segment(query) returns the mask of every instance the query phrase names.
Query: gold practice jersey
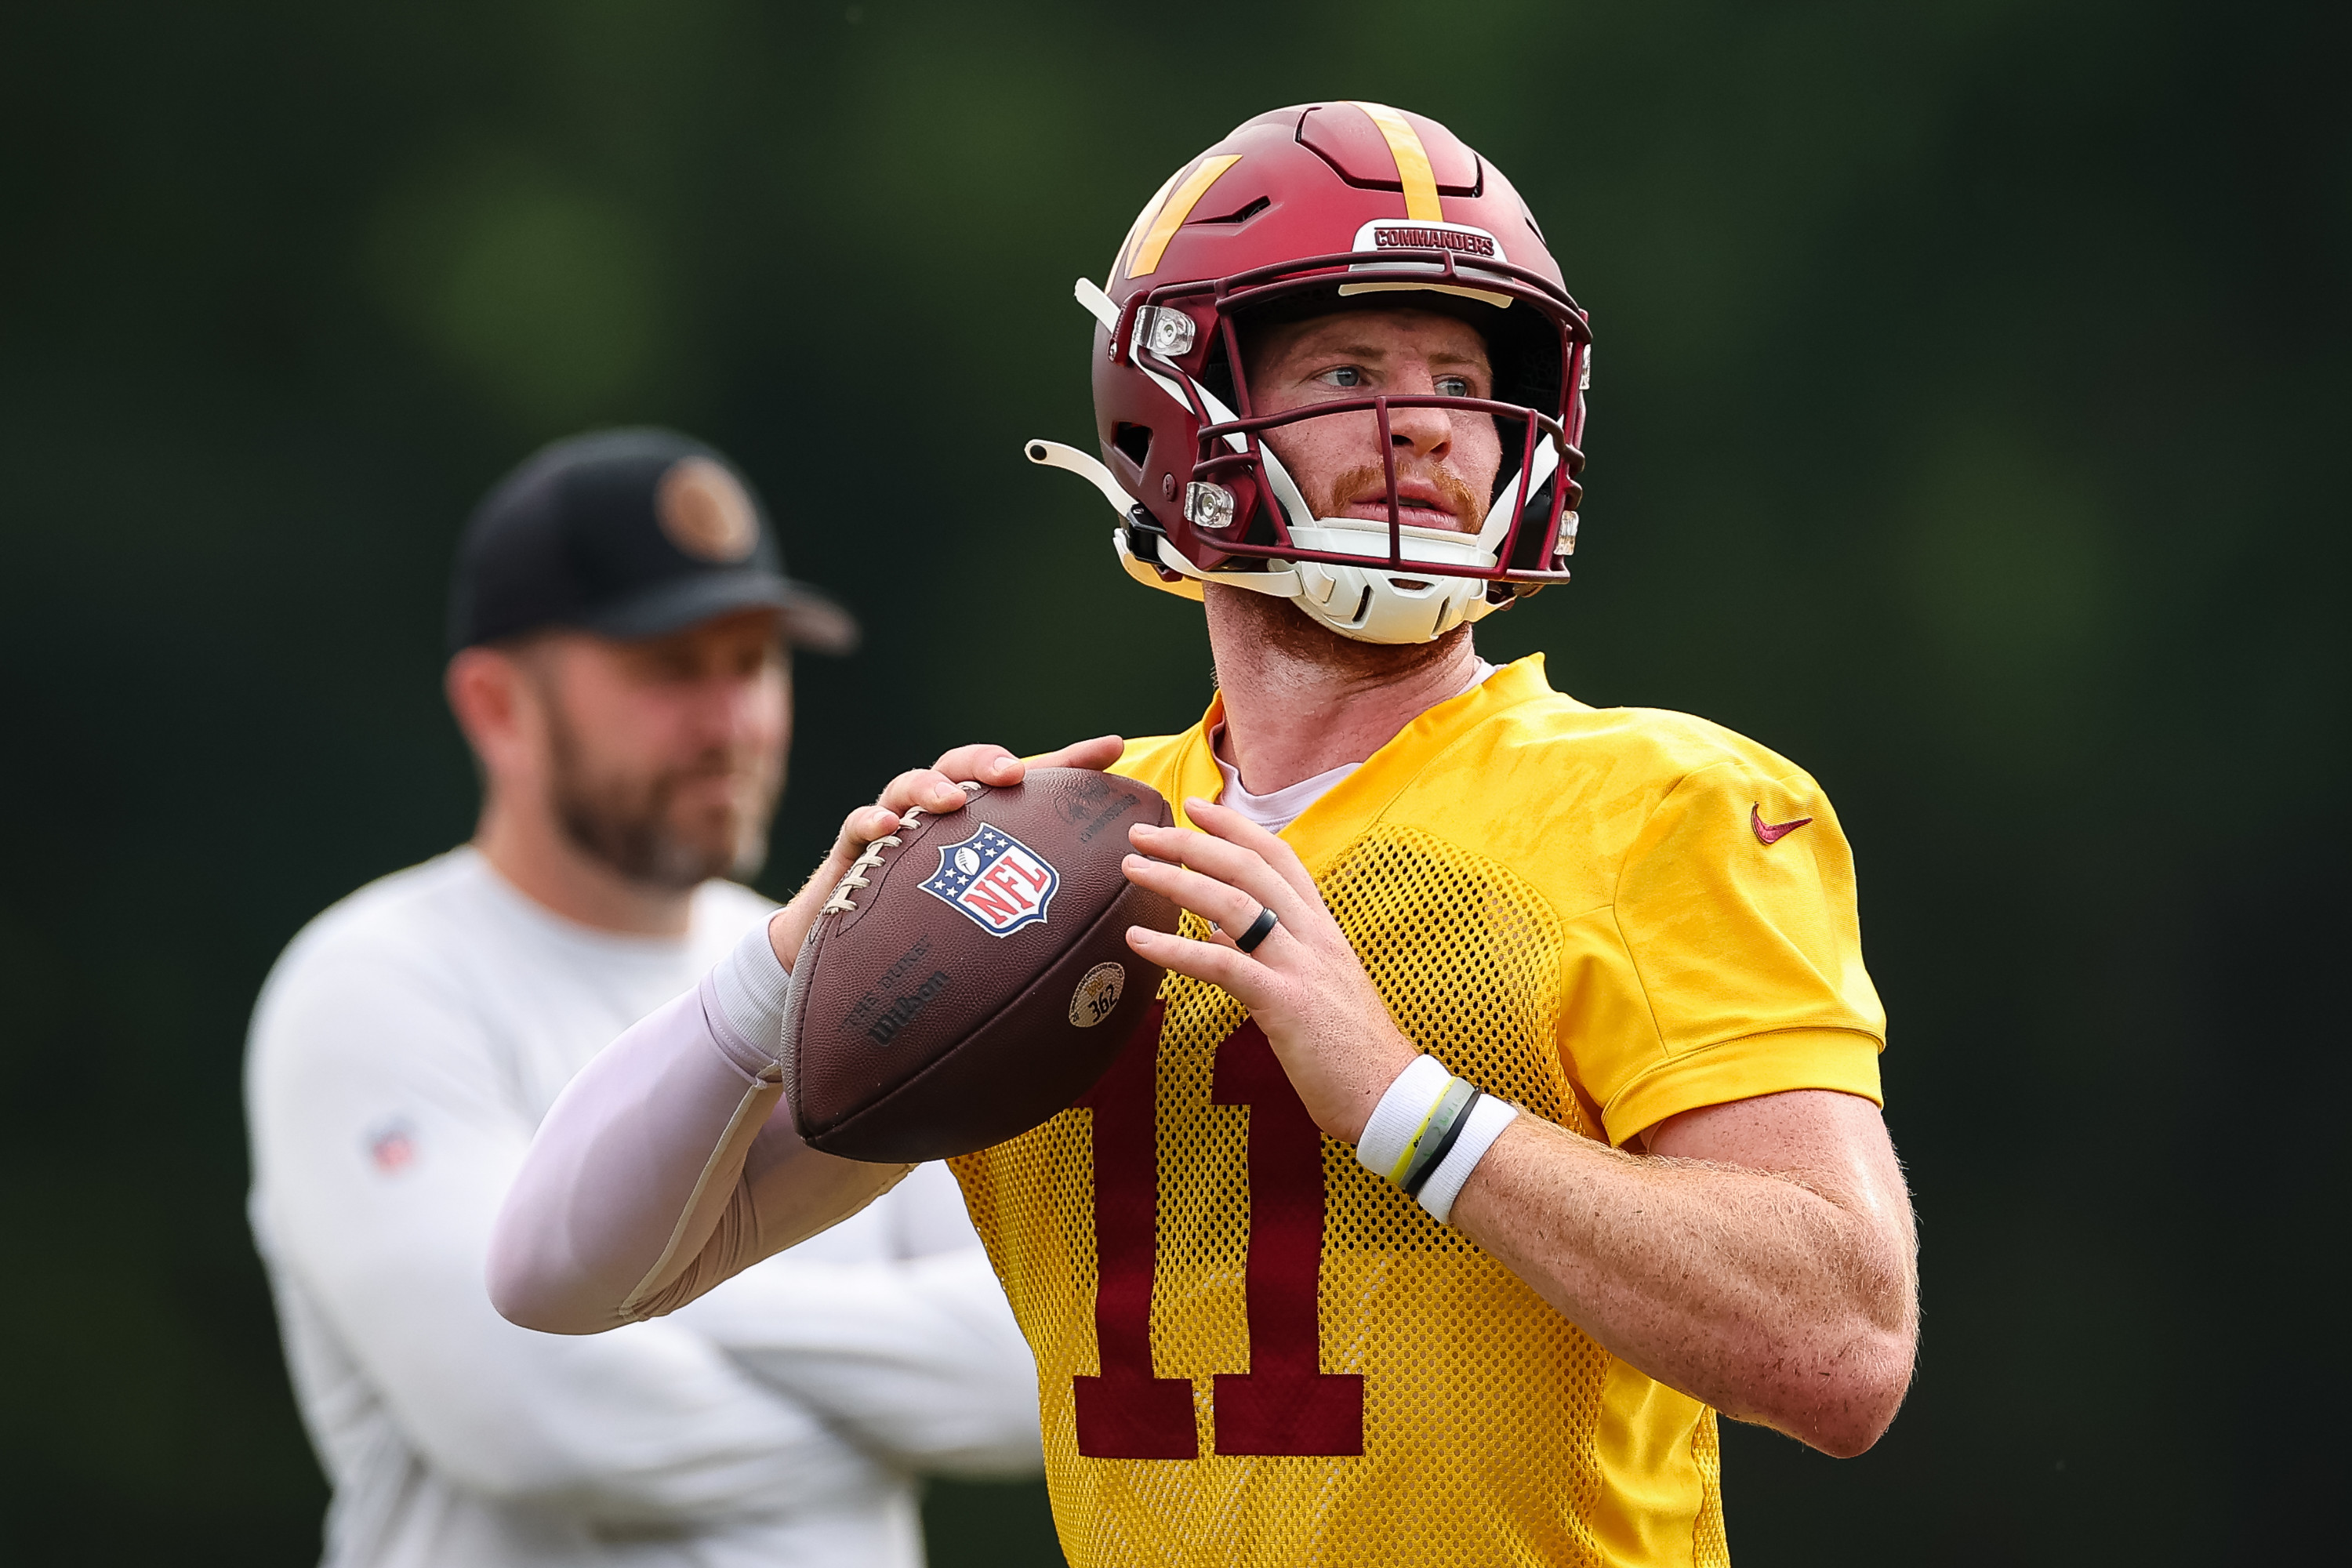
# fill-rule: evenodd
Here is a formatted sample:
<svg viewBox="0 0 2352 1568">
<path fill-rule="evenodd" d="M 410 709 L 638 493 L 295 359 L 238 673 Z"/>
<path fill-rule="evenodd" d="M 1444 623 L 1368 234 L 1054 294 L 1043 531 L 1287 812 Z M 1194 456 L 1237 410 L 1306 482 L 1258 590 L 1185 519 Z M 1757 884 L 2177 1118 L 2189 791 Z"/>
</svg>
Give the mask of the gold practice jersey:
<svg viewBox="0 0 2352 1568">
<path fill-rule="evenodd" d="M 1727 1563 L 1713 1412 L 1616 1360 L 1455 1231 L 1440 1225 L 1316 1129 L 1247 1013 L 1218 988 L 1171 975 L 1152 1013 L 1113 1069 L 1082 1103 L 1024 1136 L 953 1163 L 971 1210 L 1038 1363 L 1049 1479 L 1063 1547 L 1077 1568 L 1176 1564 L 1718 1564 Z M 1286 830 L 1404 1033 L 1464 1078 L 1577 1133 L 1618 1143 L 1684 1110 L 1780 1090 L 1822 1087 L 1877 1098 L 1883 1014 L 1861 959 L 1850 851 L 1812 779 L 1767 750 L 1701 720 L 1654 710 L 1594 710 L 1549 689 L 1539 656 L 1423 714 Z M 1133 745 L 1117 770 L 1181 800 L 1216 797 L 1215 706 L 1192 731 Z"/>
</svg>

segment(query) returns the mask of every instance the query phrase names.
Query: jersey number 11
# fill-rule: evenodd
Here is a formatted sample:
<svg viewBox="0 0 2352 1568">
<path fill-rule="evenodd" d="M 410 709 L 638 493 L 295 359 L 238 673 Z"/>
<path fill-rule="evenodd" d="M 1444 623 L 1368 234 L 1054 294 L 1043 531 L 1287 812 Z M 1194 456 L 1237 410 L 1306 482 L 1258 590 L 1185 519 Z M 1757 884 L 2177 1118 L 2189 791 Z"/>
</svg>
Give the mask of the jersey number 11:
<svg viewBox="0 0 2352 1568">
<path fill-rule="evenodd" d="M 1246 1020 L 1215 1048 L 1213 1102 L 1249 1107 L 1247 1164 L 1251 1217 L 1244 1295 L 1251 1352 L 1249 1373 L 1214 1374 L 1211 1396 L 1214 1452 L 1228 1456 L 1357 1456 L 1362 1453 L 1363 1378 L 1320 1372 L 1318 1305 L 1325 1200 L 1322 1140 L 1258 1026 Z M 1155 1003 L 1117 1062 L 1080 1104 L 1093 1112 L 1093 1184 L 1098 1282 L 1095 1315 L 1101 1373 L 1074 1378 L 1077 1451 L 1089 1458 L 1197 1458 L 1193 1381 L 1154 1375 L 1150 1329 L 1157 1237 L 1157 1049 L 1164 1004 Z"/>
</svg>

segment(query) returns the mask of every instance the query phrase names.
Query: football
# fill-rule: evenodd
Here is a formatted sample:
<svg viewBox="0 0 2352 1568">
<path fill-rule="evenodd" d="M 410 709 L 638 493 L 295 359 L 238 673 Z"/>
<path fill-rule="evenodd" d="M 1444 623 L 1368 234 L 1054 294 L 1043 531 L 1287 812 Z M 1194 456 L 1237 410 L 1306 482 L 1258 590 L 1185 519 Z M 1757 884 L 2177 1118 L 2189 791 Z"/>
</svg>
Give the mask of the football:
<svg viewBox="0 0 2352 1568">
<path fill-rule="evenodd" d="M 970 804 L 943 816 L 911 812 L 896 833 L 873 844 L 838 885 L 799 951 L 782 1036 L 784 1081 L 801 1136 L 817 1150 L 871 1163 L 922 1162 L 976 1151 L 1034 1128 L 1080 1099 L 1108 1069 L 1155 999 L 1163 971 L 1138 958 L 1123 939 L 1131 924 L 1174 931 L 1179 913 L 1172 901 L 1130 884 L 1119 870 L 1132 823 L 1170 823 L 1168 804 L 1152 787 L 1116 775 L 1071 768 L 1038 768 L 1010 788 L 966 784 Z"/>
</svg>

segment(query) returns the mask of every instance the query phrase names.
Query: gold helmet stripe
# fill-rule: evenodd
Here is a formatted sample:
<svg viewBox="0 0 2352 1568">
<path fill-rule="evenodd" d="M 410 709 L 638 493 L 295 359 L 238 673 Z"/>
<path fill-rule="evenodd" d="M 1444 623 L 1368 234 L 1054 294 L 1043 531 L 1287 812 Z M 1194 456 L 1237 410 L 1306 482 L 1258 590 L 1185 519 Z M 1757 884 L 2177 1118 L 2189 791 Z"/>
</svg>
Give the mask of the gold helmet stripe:
<svg viewBox="0 0 2352 1568">
<path fill-rule="evenodd" d="M 1350 100 L 1372 121 L 1386 141 L 1396 163 L 1405 202 L 1407 218 L 1417 221 L 1444 221 L 1432 165 L 1417 132 L 1398 110 L 1369 101 Z"/>
<path fill-rule="evenodd" d="M 1137 214 L 1118 249 L 1106 286 L 1106 290 L 1118 279 L 1128 259 L 1147 226 L 1176 184 L 1183 171 L 1180 165 L 1163 183 Z"/>
<path fill-rule="evenodd" d="M 1240 154 L 1223 154 L 1205 159 L 1168 197 L 1137 246 L 1125 273 L 1129 279 L 1154 273 L 1171 237 L 1209 189 L 1231 167 L 1240 161 Z"/>
</svg>

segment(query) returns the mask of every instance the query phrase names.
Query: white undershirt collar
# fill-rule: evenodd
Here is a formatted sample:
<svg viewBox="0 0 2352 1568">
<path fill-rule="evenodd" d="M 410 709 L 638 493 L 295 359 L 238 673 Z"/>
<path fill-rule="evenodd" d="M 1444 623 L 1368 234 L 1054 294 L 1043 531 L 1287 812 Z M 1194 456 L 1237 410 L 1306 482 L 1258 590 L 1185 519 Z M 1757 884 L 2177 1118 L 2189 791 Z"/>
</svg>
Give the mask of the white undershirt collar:
<svg viewBox="0 0 2352 1568">
<path fill-rule="evenodd" d="M 1278 835 L 1311 805 L 1362 765 L 1361 762 L 1346 763 L 1263 795 L 1254 795 L 1243 785 L 1237 769 L 1223 754 L 1224 727 L 1221 722 L 1209 734 L 1213 755 L 1223 778 L 1218 802 L 1238 812 L 1255 825 Z M 1464 692 L 1475 689 L 1496 672 L 1496 667 L 1480 658 Z"/>
</svg>

